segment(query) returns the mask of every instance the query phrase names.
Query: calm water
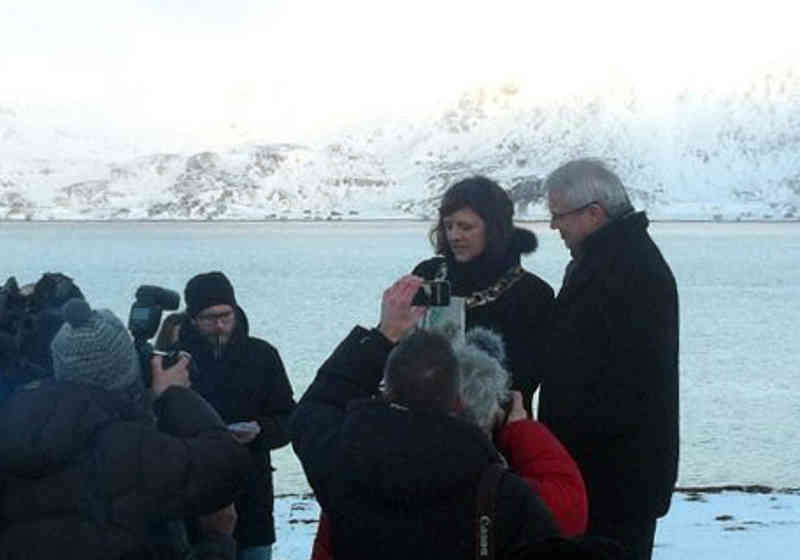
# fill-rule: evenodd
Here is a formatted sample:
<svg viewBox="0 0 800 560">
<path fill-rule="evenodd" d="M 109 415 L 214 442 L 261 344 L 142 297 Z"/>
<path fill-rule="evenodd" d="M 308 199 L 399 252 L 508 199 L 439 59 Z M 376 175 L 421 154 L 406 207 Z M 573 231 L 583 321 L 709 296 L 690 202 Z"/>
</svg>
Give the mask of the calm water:
<svg viewBox="0 0 800 560">
<path fill-rule="evenodd" d="M 431 253 L 425 223 L 4 223 L 0 222 L 0 282 L 15 274 L 20 284 L 37 280 L 44 271 L 60 271 L 72 276 L 95 307 L 108 307 L 125 320 L 138 285 L 158 284 L 181 292 L 190 275 L 214 269 L 224 270 L 234 282 L 238 300 L 248 314 L 253 334 L 268 339 L 279 348 L 298 398 L 313 378 L 316 369 L 355 322 L 370 326 L 377 321 L 380 295 L 385 287 Z M 800 224 L 664 224 L 651 225 L 651 232 L 674 269 L 681 298 L 681 485 L 756 483 L 782 487 L 800 487 L 800 325 Z M 558 237 L 543 224 L 528 224 L 540 237 L 540 250 L 523 263 L 558 289 L 568 256 Z M 277 493 L 306 491 L 304 476 L 289 447 L 275 453 Z"/>
</svg>

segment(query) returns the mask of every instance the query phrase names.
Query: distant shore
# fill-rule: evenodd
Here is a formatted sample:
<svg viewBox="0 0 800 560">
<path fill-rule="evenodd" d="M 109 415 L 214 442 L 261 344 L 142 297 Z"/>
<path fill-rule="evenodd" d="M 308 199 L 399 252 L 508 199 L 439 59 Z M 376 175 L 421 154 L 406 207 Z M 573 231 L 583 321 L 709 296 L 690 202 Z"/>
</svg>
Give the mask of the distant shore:
<svg viewBox="0 0 800 560">
<path fill-rule="evenodd" d="M 357 218 L 349 217 L 347 218 L 297 218 L 263 219 L 196 219 L 192 218 L 180 219 L 117 219 L 101 219 L 97 218 L 87 219 L 38 219 L 10 218 L 0 219 L 0 224 L 18 224 L 25 223 L 40 224 L 44 223 L 65 224 L 104 224 L 108 223 L 121 224 L 153 223 L 174 224 L 276 224 L 289 223 L 293 224 L 306 223 L 316 224 L 329 223 L 355 224 L 362 223 L 432 223 L 433 219 L 425 218 L 396 217 Z M 750 224 L 800 224 L 800 218 L 788 219 L 739 219 L 731 220 L 709 219 L 673 219 L 649 218 L 651 223 L 743 225 Z M 544 217 L 539 219 L 514 219 L 515 223 L 522 224 L 549 224 L 549 220 Z"/>
</svg>

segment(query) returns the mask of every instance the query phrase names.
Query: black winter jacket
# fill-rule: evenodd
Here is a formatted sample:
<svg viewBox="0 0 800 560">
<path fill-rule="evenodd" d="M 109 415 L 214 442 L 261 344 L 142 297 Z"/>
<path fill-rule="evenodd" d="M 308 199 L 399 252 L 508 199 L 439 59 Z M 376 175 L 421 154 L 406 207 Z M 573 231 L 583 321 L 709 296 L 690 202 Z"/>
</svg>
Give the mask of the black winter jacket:
<svg viewBox="0 0 800 560">
<path fill-rule="evenodd" d="M 189 389 L 171 387 L 156 401 L 157 413 L 176 435 L 159 432 L 152 417 L 113 393 L 74 383 L 50 380 L 33 389 L 17 389 L 0 408 L 0 478 L 0 558 L 8 560 L 66 558 L 94 559 L 162 559 L 174 551 L 171 543 L 158 542 L 155 529 L 166 521 L 207 514 L 228 504 L 245 482 L 251 461 L 244 447 L 236 442 L 209 404 Z"/>
<path fill-rule="evenodd" d="M 512 389 L 522 392 L 526 408 L 530 409 L 531 398 L 541 381 L 544 331 L 553 307 L 554 293 L 549 284 L 534 274 L 525 270 L 521 277 L 495 300 L 481 305 L 468 306 L 466 310 L 466 329 L 478 326 L 489 328 L 502 336 L 505 343 L 507 355 L 507 367 L 512 374 Z M 532 232 L 516 227 L 508 253 L 501 259 L 493 262 L 484 256 L 478 257 L 467 263 L 458 263 L 449 255 L 423 261 L 413 269 L 413 273 L 427 280 L 434 279 L 444 262 L 446 266 L 447 279 L 451 284 L 452 295 L 465 297 L 494 285 L 502 275 L 511 268 L 520 264 L 521 254 L 532 252 L 537 247 L 537 239 Z"/>
<path fill-rule="evenodd" d="M 592 520 L 654 519 L 667 513 L 677 475 L 678 457 L 678 294 L 672 272 L 647 232 L 648 220 L 643 212 L 626 215 L 590 235 L 583 243 L 583 257 L 570 264 L 565 282 L 557 297 L 549 339 L 550 359 L 539 402 L 539 418 L 561 440 L 580 467 L 587 487 L 591 530 Z"/>
<path fill-rule="evenodd" d="M 474 558 L 474 521 L 478 479 L 487 465 L 500 459 L 488 438 L 476 427 L 454 417 L 413 412 L 374 397 L 391 344 L 379 332 L 355 328 L 320 369 L 317 376 L 299 403 L 291 423 L 293 446 L 322 508 L 330 518 L 335 556 L 350 559 L 407 559 Z M 517 545 L 558 534 L 548 511 L 524 481 L 510 473 L 503 478 L 497 494 L 495 526 L 498 558 L 503 558 Z"/>
<path fill-rule="evenodd" d="M 193 365 L 191 378 L 192 388 L 212 404 L 226 423 L 255 420 L 260 424 L 261 432 L 254 441 L 247 445 L 253 457 L 254 466 L 249 483 L 236 502 L 238 518 L 235 535 L 239 548 L 267 545 L 275 541 L 273 514 L 273 486 L 270 450 L 284 446 L 289 442 L 288 419 L 295 406 L 292 389 L 278 351 L 266 341 L 249 336 L 248 320 L 241 308 L 237 308 L 237 326 L 221 357 L 215 357 L 211 346 L 188 320 L 181 325 L 178 347 L 191 353 Z"/>
</svg>

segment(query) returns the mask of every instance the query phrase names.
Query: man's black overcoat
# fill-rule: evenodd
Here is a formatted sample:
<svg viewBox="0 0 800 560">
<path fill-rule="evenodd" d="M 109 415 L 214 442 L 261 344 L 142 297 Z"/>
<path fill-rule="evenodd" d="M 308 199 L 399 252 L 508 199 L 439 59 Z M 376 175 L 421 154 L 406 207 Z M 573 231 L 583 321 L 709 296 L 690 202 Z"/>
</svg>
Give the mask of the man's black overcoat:
<svg viewBox="0 0 800 560">
<path fill-rule="evenodd" d="M 675 279 L 661 253 L 647 232 L 648 219 L 641 211 L 616 219 L 584 240 L 583 256 L 569 265 L 563 286 L 557 296 L 549 337 L 549 358 L 539 404 L 539 417 L 564 444 L 578 464 L 586 482 L 591 520 L 654 519 L 667 513 L 677 476 L 679 432 L 678 383 L 678 352 L 679 340 L 678 297 Z"/>
</svg>

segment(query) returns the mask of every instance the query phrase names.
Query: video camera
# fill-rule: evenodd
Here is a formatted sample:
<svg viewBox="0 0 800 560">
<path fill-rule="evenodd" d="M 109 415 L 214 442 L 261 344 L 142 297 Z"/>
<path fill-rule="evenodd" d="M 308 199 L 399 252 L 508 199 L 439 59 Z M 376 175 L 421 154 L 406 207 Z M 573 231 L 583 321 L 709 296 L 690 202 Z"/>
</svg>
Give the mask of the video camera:
<svg viewBox="0 0 800 560">
<path fill-rule="evenodd" d="M 169 368 L 179 360 L 179 351 L 161 352 L 154 349 L 148 340 L 154 337 L 160 325 L 163 310 L 177 310 L 180 303 L 180 296 L 177 292 L 156 286 L 150 285 L 143 285 L 138 288 L 129 314 L 128 327 L 134 339 L 134 345 L 139 356 L 142 373 L 146 387 L 152 386 L 152 375 L 150 360 L 154 354 L 163 356 L 163 368 Z"/>
<path fill-rule="evenodd" d="M 71 298 L 83 298 L 83 294 L 70 277 L 60 273 L 46 273 L 34 284 L 26 285 L 20 288 L 15 277 L 10 276 L 0 290 L 0 381 L 10 387 L 19 385 L 52 375 L 52 360 L 50 356 L 50 343 L 64 322 L 60 307 Z"/>
<path fill-rule="evenodd" d="M 15 277 L 11 276 L 0 289 L 0 368 L 3 372 L 4 377 L 13 375 L 12 369 L 15 369 L 19 362 L 21 351 L 22 341 L 29 337 L 34 328 L 33 321 L 30 316 L 27 298 L 21 293 Z"/>
</svg>

